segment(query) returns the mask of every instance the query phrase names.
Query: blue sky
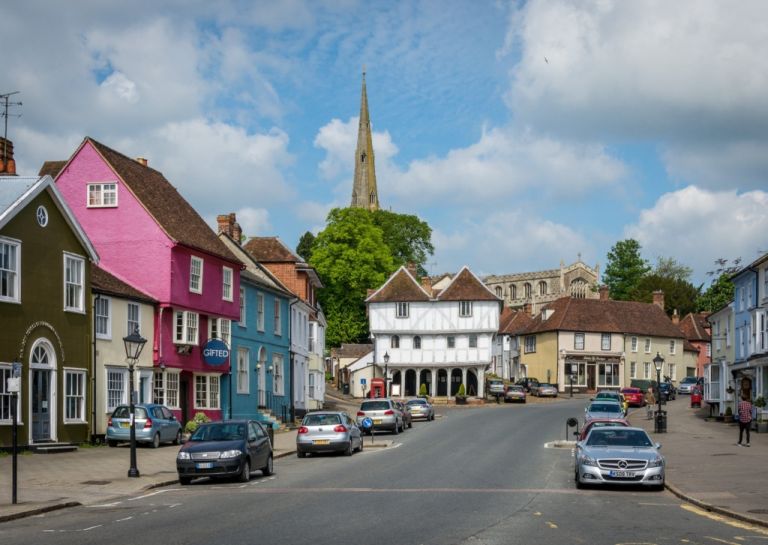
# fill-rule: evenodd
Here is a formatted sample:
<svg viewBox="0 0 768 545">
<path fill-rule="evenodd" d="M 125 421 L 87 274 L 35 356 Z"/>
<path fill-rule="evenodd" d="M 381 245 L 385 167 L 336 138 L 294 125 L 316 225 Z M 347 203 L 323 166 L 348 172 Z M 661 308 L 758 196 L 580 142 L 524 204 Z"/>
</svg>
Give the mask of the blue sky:
<svg viewBox="0 0 768 545">
<path fill-rule="evenodd" d="M 15 143 L 19 173 L 35 174 L 44 160 L 67 158 L 86 134 L 128 155 L 149 158 L 213 226 L 216 214 L 235 212 L 247 235 L 278 235 L 292 248 L 305 230 L 319 230 L 329 209 L 349 203 L 362 69 L 366 65 L 380 201 L 385 208 L 419 215 L 433 227 L 436 252 L 427 269 L 436 274 L 469 265 L 477 274 L 499 274 L 553 268 L 578 258 L 604 269 L 608 249 L 628 236 L 640 240 L 646 260 L 669 256 L 693 268 L 695 283 L 710 281 L 706 274 L 716 258 L 752 260 L 768 248 L 768 45 L 768 6 L 764 2 L 557 0 L 538 1 L 316 2 L 233 2 L 140 1 L 124 6 L 91 0 L 70 3 L 31 1 L 4 6 L 0 32 L 13 47 L 0 82 L 0 93 L 21 90 L 22 117 L 9 119 L 9 136 Z"/>
</svg>

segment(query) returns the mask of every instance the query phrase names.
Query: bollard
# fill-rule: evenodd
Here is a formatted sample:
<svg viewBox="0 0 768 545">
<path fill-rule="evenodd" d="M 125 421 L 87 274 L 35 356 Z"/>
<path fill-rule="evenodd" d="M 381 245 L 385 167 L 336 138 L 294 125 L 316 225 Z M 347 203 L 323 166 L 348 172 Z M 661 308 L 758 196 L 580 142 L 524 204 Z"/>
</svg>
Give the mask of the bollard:
<svg viewBox="0 0 768 545">
<path fill-rule="evenodd" d="M 566 421 L 565 438 L 567 441 L 568 439 L 568 431 L 570 427 L 577 427 L 578 425 L 578 419 L 571 417 Z"/>
</svg>

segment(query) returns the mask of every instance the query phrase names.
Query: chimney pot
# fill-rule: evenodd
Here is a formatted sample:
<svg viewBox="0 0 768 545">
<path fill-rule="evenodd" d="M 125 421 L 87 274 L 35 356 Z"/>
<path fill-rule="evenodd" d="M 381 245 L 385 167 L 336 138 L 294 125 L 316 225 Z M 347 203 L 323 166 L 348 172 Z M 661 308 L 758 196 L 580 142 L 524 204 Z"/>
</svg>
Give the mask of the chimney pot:
<svg viewBox="0 0 768 545">
<path fill-rule="evenodd" d="M 145 158 L 141 157 L 137 157 L 136 160 L 138 163 L 144 166 L 148 166 L 148 160 Z"/>
<path fill-rule="evenodd" d="M 428 294 L 432 295 L 432 284 L 431 279 L 429 276 L 425 276 L 421 278 L 421 284 L 424 289 Z"/>
<path fill-rule="evenodd" d="M 605 285 L 601 285 L 599 289 L 599 299 L 602 300 L 609 300 L 610 298 L 610 292 L 609 287 Z"/>
<path fill-rule="evenodd" d="M 659 306 L 664 312 L 665 308 L 664 292 L 661 290 L 657 290 L 653 292 L 653 304 Z"/>
</svg>

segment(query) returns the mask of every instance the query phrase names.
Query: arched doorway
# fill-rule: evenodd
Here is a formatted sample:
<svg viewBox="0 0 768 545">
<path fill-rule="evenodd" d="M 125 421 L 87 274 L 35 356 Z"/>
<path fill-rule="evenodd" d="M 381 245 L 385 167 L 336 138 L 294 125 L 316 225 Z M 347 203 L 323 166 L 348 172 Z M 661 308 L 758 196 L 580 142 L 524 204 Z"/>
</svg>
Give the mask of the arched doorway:
<svg viewBox="0 0 768 545">
<path fill-rule="evenodd" d="M 408 369 L 405 373 L 405 383 L 404 388 L 405 396 L 409 396 L 411 397 L 417 395 L 417 390 L 416 371 L 412 369 Z"/>
<path fill-rule="evenodd" d="M 467 369 L 467 385 L 466 387 L 467 395 L 472 396 L 478 396 L 479 391 L 478 388 L 478 382 L 476 372 L 472 369 Z"/>
<path fill-rule="evenodd" d="M 403 383 L 401 371 L 393 371 L 392 378 L 390 388 L 387 396 L 393 396 L 397 397 L 402 396 L 402 387 Z"/>
<path fill-rule="evenodd" d="M 419 393 L 421 389 L 421 385 L 426 385 L 426 391 L 427 395 L 432 395 L 433 391 L 432 390 L 432 374 L 430 370 L 421 370 L 419 378 Z"/>
<path fill-rule="evenodd" d="M 451 372 L 451 391 L 450 395 L 454 397 L 457 393 L 462 382 L 462 369 L 454 368 Z"/>
<path fill-rule="evenodd" d="M 56 397 L 56 378 L 55 374 L 57 365 L 56 353 L 51 343 L 46 339 L 41 338 L 34 342 L 30 351 L 30 411 L 32 423 L 31 432 L 31 438 L 32 442 L 50 441 L 56 437 L 56 406 L 53 401 Z"/>
<path fill-rule="evenodd" d="M 444 369 L 439 369 L 437 372 L 437 380 L 438 378 L 437 386 L 437 390 L 436 395 L 440 397 L 447 397 L 448 393 L 447 371 Z"/>
</svg>

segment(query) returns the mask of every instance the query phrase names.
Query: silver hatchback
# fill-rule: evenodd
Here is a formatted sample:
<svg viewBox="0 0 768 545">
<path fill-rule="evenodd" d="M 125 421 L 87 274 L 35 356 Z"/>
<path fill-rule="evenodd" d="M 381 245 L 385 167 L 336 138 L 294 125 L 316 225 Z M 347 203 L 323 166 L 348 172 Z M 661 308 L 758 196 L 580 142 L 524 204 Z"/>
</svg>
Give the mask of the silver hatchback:
<svg viewBox="0 0 768 545">
<path fill-rule="evenodd" d="M 431 421 L 435 419 L 434 407 L 426 400 L 422 398 L 410 399 L 406 404 L 409 409 L 413 419 L 424 419 L 428 421 Z"/>
<path fill-rule="evenodd" d="M 363 444 L 361 432 L 358 426 L 347 414 L 342 412 L 317 411 L 306 414 L 301 423 L 296 438 L 297 457 L 302 458 L 309 453 L 332 452 L 341 452 L 350 457 L 354 452 L 363 451 Z"/>
<path fill-rule="evenodd" d="M 401 411 L 393 400 L 386 398 L 382 399 L 367 400 L 362 402 L 357 414 L 356 421 L 359 427 L 366 417 L 371 419 L 373 426 L 371 433 L 376 430 L 391 430 L 395 435 L 404 430 L 404 419 Z"/>
</svg>

